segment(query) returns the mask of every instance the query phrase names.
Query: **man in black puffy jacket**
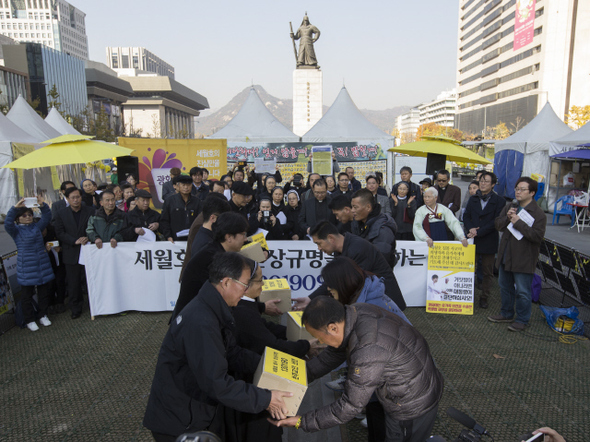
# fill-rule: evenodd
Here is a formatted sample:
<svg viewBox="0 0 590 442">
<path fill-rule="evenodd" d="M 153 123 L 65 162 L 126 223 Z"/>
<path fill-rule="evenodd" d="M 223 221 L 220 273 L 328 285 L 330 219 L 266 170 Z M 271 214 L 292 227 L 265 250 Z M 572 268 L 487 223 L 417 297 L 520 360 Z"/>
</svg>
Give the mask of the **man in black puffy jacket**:
<svg viewBox="0 0 590 442">
<path fill-rule="evenodd" d="M 302 321 L 308 331 L 321 342 L 328 345 L 327 349 L 307 364 L 308 382 L 323 376 L 348 361 L 348 377 L 345 384 L 345 393 L 336 401 L 322 408 L 276 422 L 280 426 L 292 426 L 312 432 L 342 424 L 353 419 L 369 401 L 374 392 L 385 410 L 386 432 L 386 442 L 422 442 L 429 437 L 433 427 L 443 390 L 443 377 L 436 367 L 425 339 L 415 328 L 396 315 L 377 306 L 362 303 L 345 306 L 335 299 L 323 296 L 313 299 L 304 312 Z"/>
</svg>

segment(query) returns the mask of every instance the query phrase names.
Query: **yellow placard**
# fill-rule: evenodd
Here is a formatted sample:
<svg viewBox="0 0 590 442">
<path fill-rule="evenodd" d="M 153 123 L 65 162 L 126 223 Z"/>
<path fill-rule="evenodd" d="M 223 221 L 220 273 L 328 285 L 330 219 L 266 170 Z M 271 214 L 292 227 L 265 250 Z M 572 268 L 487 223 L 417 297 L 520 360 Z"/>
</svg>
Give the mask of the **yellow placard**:
<svg viewBox="0 0 590 442">
<path fill-rule="evenodd" d="M 426 311 L 430 313 L 473 315 L 475 255 L 475 245 L 469 245 L 465 247 L 459 242 L 435 242 L 433 248 L 429 248 L 426 306 Z"/>
<path fill-rule="evenodd" d="M 264 236 L 263 232 L 256 234 L 249 237 L 250 240 L 255 243 L 260 243 L 263 249 L 269 250 L 269 248 Z"/>
<path fill-rule="evenodd" d="M 288 380 L 307 386 L 306 369 L 304 360 L 266 346 L 265 353 L 264 371 L 281 377 Z"/>
<path fill-rule="evenodd" d="M 263 285 L 262 290 L 264 291 L 271 290 L 275 290 L 290 289 L 290 287 L 287 280 L 283 278 L 284 279 L 268 279 L 263 281 Z"/>
<path fill-rule="evenodd" d="M 303 328 L 302 319 L 301 320 L 303 312 L 299 311 L 291 311 L 293 312 L 288 312 L 288 313 L 295 322 L 295 323 L 299 325 L 299 327 Z"/>
</svg>

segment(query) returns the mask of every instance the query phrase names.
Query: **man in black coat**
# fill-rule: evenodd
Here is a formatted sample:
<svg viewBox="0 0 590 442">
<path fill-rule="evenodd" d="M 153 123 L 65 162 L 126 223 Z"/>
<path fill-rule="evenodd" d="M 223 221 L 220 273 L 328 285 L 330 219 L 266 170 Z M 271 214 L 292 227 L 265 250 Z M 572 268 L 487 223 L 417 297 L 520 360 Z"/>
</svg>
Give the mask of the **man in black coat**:
<svg viewBox="0 0 590 442">
<path fill-rule="evenodd" d="M 302 208 L 299 217 L 299 223 L 301 230 L 308 235 L 312 227 L 323 221 L 328 221 L 336 225 L 336 220 L 334 215 L 329 207 L 332 198 L 327 193 L 327 185 L 324 179 L 321 178 L 314 181 L 312 186 L 313 196 L 306 199 L 302 204 Z"/>
<path fill-rule="evenodd" d="M 480 262 L 483 273 L 483 278 L 481 294 L 479 300 L 480 308 L 487 308 L 494 276 L 495 255 L 498 251 L 499 241 L 499 233 L 495 227 L 495 220 L 500 214 L 505 206 L 506 201 L 494 192 L 493 188 L 497 181 L 495 174 L 488 172 L 483 172 L 479 182 L 479 189 L 468 201 L 463 217 L 464 226 L 468 238 L 474 238 L 476 249 L 476 263 Z"/>
<path fill-rule="evenodd" d="M 179 193 L 172 195 L 165 200 L 160 219 L 160 229 L 167 240 L 174 242 L 180 238 L 176 235 L 182 231 L 187 231 L 187 236 L 190 228 L 194 220 L 201 211 L 201 202 L 199 198 L 191 195 L 192 180 L 189 176 L 181 175 L 176 179 L 179 189 Z"/>
<path fill-rule="evenodd" d="M 310 233 L 319 250 L 329 255 L 349 257 L 362 269 L 384 278 L 385 294 L 396 303 L 401 310 L 406 309 L 406 304 L 392 269 L 383 256 L 376 247 L 366 240 L 350 233 L 339 234 L 336 227 L 328 222 L 322 222 L 314 227 Z M 292 299 L 297 302 L 293 310 L 304 310 L 311 298 L 323 295 L 331 295 L 324 283 L 308 297 Z"/>
<path fill-rule="evenodd" d="M 172 317 L 173 320 L 182 310 L 197 294 L 201 288 L 209 278 L 209 268 L 214 256 L 219 253 L 232 252 L 239 252 L 247 238 L 248 223 L 239 215 L 232 212 L 227 212 L 220 215 L 217 220 L 213 229 L 214 240 L 205 246 L 195 254 L 191 258 L 182 275 L 179 297 L 178 297 Z"/>
<path fill-rule="evenodd" d="M 86 231 L 88 221 L 95 211 L 94 208 L 82 204 L 82 194 L 81 190 L 74 187 L 66 190 L 65 195 L 68 201 L 69 206 L 58 211 L 55 216 L 54 223 L 56 234 L 62 248 L 64 265 L 66 265 L 66 276 L 68 288 L 68 293 L 72 320 L 81 316 L 84 302 L 82 292 L 82 287 L 84 270 L 84 266 L 79 264 L 80 248 L 89 242 Z"/>
<path fill-rule="evenodd" d="M 203 169 L 199 167 L 193 167 L 190 171 L 190 175 L 192 182 L 191 195 L 198 197 L 202 201 L 205 199 L 210 190 L 208 185 L 203 182 Z"/>
<path fill-rule="evenodd" d="M 129 224 L 133 226 L 134 230 L 134 239 L 136 240 L 139 235 L 145 234 L 142 230 L 148 229 L 154 232 L 157 232 L 159 228 L 160 215 L 161 214 L 149 207 L 152 196 L 147 190 L 140 189 L 135 192 L 136 200 L 136 207 L 127 213 L 127 217 Z"/>
<path fill-rule="evenodd" d="M 52 203 L 51 207 L 52 215 L 52 225 L 54 221 L 57 212 L 68 206 L 67 201 L 65 197 L 65 192 L 68 188 L 72 188 L 76 187 L 75 183 L 71 181 L 63 181 L 60 186 L 60 192 L 61 199 Z"/>
<path fill-rule="evenodd" d="M 171 324 L 161 347 L 143 424 L 151 431 L 156 441 L 172 441 L 181 434 L 209 430 L 226 440 L 235 440 L 236 429 L 226 417 L 233 410 L 249 413 L 258 413 L 266 409 L 275 417 L 284 418 L 286 410 L 283 397 L 293 395 L 290 393 L 261 389 L 245 382 L 236 380 L 227 372 L 254 373 L 261 356 L 236 346 L 233 319 L 230 308 L 236 306 L 249 285 L 252 271 L 251 261 L 235 253 L 226 253 L 215 258 L 211 264 L 209 281 L 205 283 L 199 293 Z"/>
</svg>

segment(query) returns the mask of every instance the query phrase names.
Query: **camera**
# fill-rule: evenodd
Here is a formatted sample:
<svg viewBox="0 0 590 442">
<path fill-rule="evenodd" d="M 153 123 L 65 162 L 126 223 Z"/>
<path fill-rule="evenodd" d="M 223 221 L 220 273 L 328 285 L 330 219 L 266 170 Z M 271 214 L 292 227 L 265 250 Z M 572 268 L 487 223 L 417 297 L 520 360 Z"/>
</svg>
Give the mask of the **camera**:
<svg viewBox="0 0 590 442">
<path fill-rule="evenodd" d="M 262 214 L 261 224 L 265 225 L 270 223 L 270 211 L 266 210 L 264 210 L 263 209 Z"/>
<path fill-rule="evenodd" d="M 295 186 L 297 186 L 301 185 L 301 177 L 297 176 L 295 178 L 294 176 L 294 181 L 293 181 Z"/>
</svg>

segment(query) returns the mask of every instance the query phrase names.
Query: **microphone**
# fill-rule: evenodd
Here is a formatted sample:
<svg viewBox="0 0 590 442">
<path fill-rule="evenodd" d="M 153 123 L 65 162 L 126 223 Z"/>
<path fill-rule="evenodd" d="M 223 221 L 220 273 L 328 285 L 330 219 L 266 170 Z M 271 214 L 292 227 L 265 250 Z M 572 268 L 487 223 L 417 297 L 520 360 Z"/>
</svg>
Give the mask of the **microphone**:
<svg viewBox="0 0 590 442">
<path fill-rule="evenodd" d="M 518 200 L 515 199 L 514 198 L 510 204 L 510 208 L 517 209 L 519 208 L 519 204 Z"/>
<path fill-rule="evenodd" d="M 460 411 L 453 407 L 449 407 L 446 412 L 450 417 L 460 423 L 466 427 L 475 431 L 481 435 L 488 435 L 487 430 L 480 425 L 473 419 L 464 413 Z"/>
</svg>

